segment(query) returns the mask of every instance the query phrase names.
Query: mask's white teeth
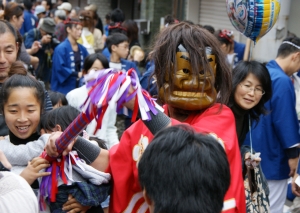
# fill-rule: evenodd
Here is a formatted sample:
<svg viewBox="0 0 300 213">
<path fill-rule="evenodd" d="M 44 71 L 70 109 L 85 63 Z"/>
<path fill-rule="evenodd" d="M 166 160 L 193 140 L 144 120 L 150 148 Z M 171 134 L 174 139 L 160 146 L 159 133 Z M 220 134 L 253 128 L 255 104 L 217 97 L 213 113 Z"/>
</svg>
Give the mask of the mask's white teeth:
<svg viewBox="0 0 300 213">
<path fill-rule="evenodd" d="M 173 95 L 178 96 L 186 97 L 191 98 L 202 98 L 207 97 L 207 94 L 206 93 L 194 92 L 177 91 L 176 91 L 173 91 Z"/>
</svg>

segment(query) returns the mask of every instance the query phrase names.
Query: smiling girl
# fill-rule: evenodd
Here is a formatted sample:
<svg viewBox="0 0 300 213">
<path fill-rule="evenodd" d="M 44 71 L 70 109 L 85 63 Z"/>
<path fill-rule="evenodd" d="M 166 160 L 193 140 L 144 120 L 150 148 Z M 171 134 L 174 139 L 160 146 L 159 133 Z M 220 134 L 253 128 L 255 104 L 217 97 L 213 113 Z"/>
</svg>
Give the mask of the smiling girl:
<svg viewBox="0 0 300 213">
<path fill-rule="evenodd" d="M 7 125 L 10 130 L 10 135 L 15 139 L 15 143 L 22 143 L 22 140 L 32 137 L 37 133 L 36 130 L 38 126 L 40 120 L 41 108 L 42 102 L 40 98 L 44 95 L 39 93 L 35 88 L 23 87 L 23 85 L 19 86 L 14 88 L 9 88 L 10 94 L 7 94 L 6 104 L 5 102 L 4 106 L 4 112 L 5 118 Z M 21 77 L 19 74 L 15 77 Z"/>
<path fill-rule="evenodd" d="M 1 89 L 0 100 L 0 108 L 3 115 L 10 134 L 0 141 L 0 148 L 4 153 L 9 161 L 12 165 L 11 171 L 16 174 L 20 174 L 31 160 L 35 157 L 39 156 L 42 151 L 47 140 L 47 137 L 40 137 L 37 131 L 39 125 L 41 113 L 42 113 L 44 104 L 44 90 L 41 84 L 34 78 L 26 74 L 15 74 L 5 81 Z M 49 175 L 48 171 L 39 173 L 40 170 L 49 167 L 48 162 L 42 159 L 37 162 L 37 168 L 32 171 L 28 178 L 24 177 L 30 184 L 36 194 L 39 187 L 38 181 L 36 179 L 43 176 Z M 32 143 L 26 144 L 31 141 L 35 141 Z M 15 69 L 12 65 L 11 70 Z"/>
<path fill-rule="evenodd" d="M 7 125 L 9 129 L 9 135 L 0 141 L 0 148 L 6 156 L 8 160 L 12 165 L 11 171 L 14 173 L 19 174 L 29 183 L 35 192 L 37 192 L 39 188 L 39 184 L 37 180 L 40 177 L 50 175 L 50 172 L 41 172 L 39 171 L 49 167 L 49 163 L 44 159 L 38 157 L 42 152 L 49 136 L 48 134 L 40 136 L 38 132 L 38 128 L 40 123 L 44 102 L 44 93 L 42 85 L 33 77 L 19 71 L 20 74 L 14 74 L 2 85 L 0 96 L 0 108 L 4 116 Z M 61 209 L 63 204 L 66 203 L 68 210 L 77 209 L 81 211 L 89 209 L 90 207 L 80 205 L 76 199 L 72 199 L 67 202 L 67 198 L 62 204 L 54 207 Z M 80 182 L 84 181 L 84 178 L 80 176 L 74 171 L 72 176 L 75 182 Z M 68 120 L 68 124 L 74 120 L 60 114 L 63 120 Z M 11 72 L 15 71 L 16 66 L 11 66 Z M 101 200 L 97 200 L 98 204 Z M 94 199 L 99 198 L 94 196 Z M 76 114 L 72 116 L 76 117 Z M 99 187 L 93 187 L 97 189 Z"/>
</svg>

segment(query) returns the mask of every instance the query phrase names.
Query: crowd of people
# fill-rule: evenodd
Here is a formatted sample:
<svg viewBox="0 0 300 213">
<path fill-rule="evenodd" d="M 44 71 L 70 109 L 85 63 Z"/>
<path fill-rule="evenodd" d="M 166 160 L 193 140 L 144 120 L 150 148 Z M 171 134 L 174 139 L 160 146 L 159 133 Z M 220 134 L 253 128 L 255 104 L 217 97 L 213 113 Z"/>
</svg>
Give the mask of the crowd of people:
<svg viewBox="0 0 300 213">
<path fill-rule="evenodd" d="M 296 97 L 293 83 L 300 68 L 300 37 L 287 37 L 279 47 L 276 59 L 266 63 L 244 60 L 245 45 L 234 40 L 233 32 L 225 29 L 216 30 L 210 25 L 201 26 L 188 21 L 179 21 L 170 15 L 165 16 L 165 24 L 156 37 L 149 53 L 143 50 L 139 42 L 138 26 L 133 20 L 125 19 L 124 13 L 118 8 L 107 14 L 105 26 L 97 13 L 97 5 L 91 4 L 82 9 L 74 7 L 67 1 L 59 1 L 56 6 L 47 0 L 36 2 L 24 0 L 22 4 L 11 2 L 2 4 L 0 30 L 0 212 L 137 212 L 166 213 L 185 212 L 226 213 L 261 212 L 281 213 L 286 199 L 289 177 L 293 178 L 291 188 L 294 194 L 300 197 L 300 187 L 294 182 L 300 173 L 297 168 L 299 156 L 299 125 L 296 109 Z M 59 154 L 55 142 L 78 115 L 89 94 L 88 84 L 95 78 L 84 79 L 89 73 L 110 68 L 125 72 L 131 69 L 136 71 L 141 87 L 154 97 L 163 110 L 156 113 L 149 112 L 150 119 L 132 121 L 137 101 L 133 98 L 124 103 L 127 112 L 117 109 L 116 105 L 109 105 L 103 117 L 100 130 L 97 119 L 93 119 L 64 152 Z M 52 157 L 71 162 L 66 177 L 60 173 L 55 196 L 42 190 L 44 177 L 54 176 L 48 161 L 40 156 L 44 150 Z M 21 205 L 11 205 L 16 198 Z M 128 96 L 135 91 L 130 86 Z M 60 163 L 61 172 L 67 167 Z"/>
</svg>

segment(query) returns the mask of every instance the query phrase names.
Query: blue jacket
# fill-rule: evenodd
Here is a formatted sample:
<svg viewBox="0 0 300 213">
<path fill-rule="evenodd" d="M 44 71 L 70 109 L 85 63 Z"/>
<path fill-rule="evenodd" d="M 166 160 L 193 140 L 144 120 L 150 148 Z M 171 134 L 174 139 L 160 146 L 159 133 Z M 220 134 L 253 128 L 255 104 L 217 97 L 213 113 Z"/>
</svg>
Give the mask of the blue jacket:
<svg viewBox="0 0 300 213">
<path fill-rule="evenodd" d="M 141 74 L 138 68 L 137 67 L 135 62 L 129 61 L 124 59 L 120 59 L 122 65 L 122 69 L 123 71 L 127 71 L 132 68 L 135 68 L 133 69 L 137 72 L 139 79 L 141 78 Z"/>
<path fill-rule="evenodd" d="M 20 30 L 20 34 L 23 36 L 26 33 L 32 29 L 36 27 L 37 19 L 30 11 L 26 10 L 24 10 L 24 21 Z"/>
<path fill-rule="evenodd" d="M 234 64 L 236 65 L 239 61 L 243 60 L 245 48 L 245 44 L 236 42 L 235 40 L 234 43 L 234 53 L 236 53 L 237 54 L 235 58 Z"/>
<path fill-rule="evenodd" d="M 79 74 L 75 70 L 74 52 L 68 39 L 67 37 L 67 39 L 58 45 L 55 49 L 52 60 L 53 62 L 52 71 L 51 86 L 51 90 L 60 92 L 66 94 L 70 91 L 76 88 L 76 83 L 78 75 Z M 81 65 L 80 70 L 82 70 L 83 66 L 84 60 L 88 54 L 86 48 L 79 44 L 78 45 L 81 57 Z"/>
<path fill-rule="evenodd" d="M 49 44 L 43 44 L 42 46 L 34 56 L 38 57 L 39 59 L 39 65 L 36 71 L 36 74 L 38 78 L 45 82 L 50 82 L 51 76 L 52 64 L 51 59 L 51 55 L 49 56 L 44 52 L 48 49 L 51 49 L 51 45 Z M 34 41 L 40 41 L 42 37 L 39 29 L 34 28 L 30 30 L 29 30 L 27 34 L 25 39 L 24 44 L 26 48 L 27 49 L 31 48 L 32 45 Z"/>
<path fill-rule="evenodd" d="M 143 74 L 143 75 L 140 79 L 140 83 L 143 89 L 147 90 L 150 94 L 152 96 L 158 95 L 158 92 L 157 85 L 154 78 L 153 79 L 152 75 L 154 72 L 155 66 L 153 62 L 148 62 L 146 66 L 146 70 Z"/>
</svg>

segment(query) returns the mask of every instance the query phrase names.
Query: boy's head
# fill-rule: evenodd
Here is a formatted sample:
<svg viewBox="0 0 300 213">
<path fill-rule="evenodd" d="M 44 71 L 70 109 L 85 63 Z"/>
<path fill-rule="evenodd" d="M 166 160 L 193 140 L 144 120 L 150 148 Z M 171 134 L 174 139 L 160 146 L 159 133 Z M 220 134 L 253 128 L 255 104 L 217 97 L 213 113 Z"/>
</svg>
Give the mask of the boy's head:
<svg viewBox="0 0 300 213">
<path fill-rule="evenodd" d="M 276 59 L 277 63 L 280 61 L 280 65 L 287 75 L 291 75 L 296 72 L 298 72 L 300 68 L 300 38 L 296 37 L 292 37 L 284 39 L 278 50 L 277 57 Z"/>
<path fill-rule="evenodd" d="M 277 53 L 277 57 L 287 58 L 290 54 L 299 53 L 300 51 L 300 38 L 296 37 L 289 37 L 284 39 L 282 44 L 280 46 Z"/>
<path fill-rule="evenodd" d="M 114 54 L 121 58 L 127 58 L 129 51 L 129 46 L 128 37 L 125 35 L 121 33 L 115 33 L 109 36 L 108 36 L 106 41 L 107 47 L 110 53 L 113 54 Z"/>
<path fill-rule="evenodd" d="M 230 184 L 230 172 L 229 165 L 226 154 L 223 148 L 213 136 L 195 133 L 189 126 L 180 125 L 167 128 L 158 133 L 147 147 L 138 164 L 138 173 L 145 200 L 149 204 L 151 213 L 170 213 L 193 212 L 203 212 L 210 213 L 221 212 L 223 205 L 223 200 L 226 192 Z"/>
</svg>

